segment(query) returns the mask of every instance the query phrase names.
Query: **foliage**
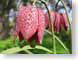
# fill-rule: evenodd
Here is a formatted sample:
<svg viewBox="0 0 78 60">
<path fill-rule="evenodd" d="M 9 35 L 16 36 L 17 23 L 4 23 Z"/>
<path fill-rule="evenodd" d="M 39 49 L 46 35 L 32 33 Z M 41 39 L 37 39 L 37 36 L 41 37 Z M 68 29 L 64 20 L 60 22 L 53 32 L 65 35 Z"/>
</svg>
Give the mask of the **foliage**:
<svg viewBox="0 0 78 60">
<path fill-rule="evenodd" d="M 46 53 L 50 54 L 48 53 L 53 54 L 53 40 L 50 38 L 52 38 L 51 35 L 50 36 L 47 32 L 44 37 L 42 45 L 37 45 L 35 46 L 37 47 L 33 48 L 28 45 L 30 44 L 26 42 L 26 40 L 20 42 L 18 38 L 17 37 L 16 44 L 14 43 L 13 36 L 12 36 L 9 38 L 5 40 L 1 40 L 0 43 L 0 53 L 8 54 L 15 53 L 21 53 L 19 54 L 23 53 L 26 54 L 30 52 L 34 53 L 35 54 L 48 54 Z M 72 50 L 71 47 L 72 49 L 71 44 L 68 43 L 71 42 L 71 37 L 69 32 L 64 32 L 63 30 L 63 33 L 58 34 L 57 32 L 57 34 L 61 40 L 62 42 L 63 40 L 63 44 L 67 46 L 66 47 L 69 49 L 69 53 L 73 53 L 70 51 Z M 56 40 L 56 53 L 59 54 L 69 54 L 67 52 L 60 43 Z M 70 36 L 68 37 L 65 36 Z M 65 35 L 65 33 L 66 33 L 66 34 Z M 29 51 L 26 51 L 27 50 Z"/>
<path fill-rule="evenodd" d="M 32 45 L 35 47 L 31 47 L 29 43 L 25 40 L 19 41 L 18 37 L 16 40 L 16 43 L 14 43 L 14 38 L 10 33 L 10 29 L 12 28 L 15 23 L 16 22 L 9 22 L 9 16 L 8 18 L 9 11 L 12 7 L 15 11 L 17 8 L 16 7 L 15 0 L 5 0 L 7 1 L 3 0 L 0 0 L 0 4 L 4 5 L 3 6 L 2 13 L 0 14 L 4 19 L 5 23 L 3 24 L 7 25 L 2 28 L 5 28 L 6 26 L 6 29 L 3 29 L 6 31 L 7 29 L 7 33 L 10 34 L 5 40 L 4 39 L 0 40 L 0 53 L 3 54 L 54 54 L 54 47 L 56 48 L 55 51 L 56 49 L 56 54 L 72 54 L 72 41 L 71 37 L 72 33 L 70 32 L 72 32 L 70 27 L 68 31 L 65 31 L 63 28 L 61 32 L 57 33 L 54 34 L 55 42 L 55 46 L 54 46 L 54 42 L 52 38 L 53 38 L 52 34 L 53 35 L 49 30 L 45 30 L 45 34 L 43 40 L 42 45 L 35 45 L 37 44 L 33 42 Z M 4 17 L 7 15 L 6 20 Z M 30 0 L 24 0 L 26 2 Z M 6 4 L 9 2 L 10 5 Z M 9 28 L 9 32 L 8 30 Z M 6 35 L 7 37 L 7 34 Z"/>
</svg>

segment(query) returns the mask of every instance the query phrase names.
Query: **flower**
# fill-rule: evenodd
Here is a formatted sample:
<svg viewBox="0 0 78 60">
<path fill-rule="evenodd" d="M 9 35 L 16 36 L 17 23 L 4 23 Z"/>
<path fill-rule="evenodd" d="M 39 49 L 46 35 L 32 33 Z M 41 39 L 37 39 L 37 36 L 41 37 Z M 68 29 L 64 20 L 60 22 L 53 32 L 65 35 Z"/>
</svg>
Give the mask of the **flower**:
<svg viewBox="0 0 78 60">
<path fill-rule="evenodd" d="M 53 27 L 55 32 L 60 32 L 62 29 L 63 28 L 66 30 L 68 30 L 69 25 L 67 15 L 65 14 L 60 13 L 52 11 L 51 14 L 51 15 L 53 22 Z M 46 28 L 49 28 L 50 27 L 50 23 L 49 18 L 47 13 L 46 12 L 45 17 Z"/>
<path fill-rule="evenodd" d="M 19 9 L 19 10 L 16 22 L 16 33 L 15 38 L 17 34 L 18 38 L 19 36 L 19 40 L 23 40 L 24 39 L 31 43 L 32 42 L 32 38 L 34 38 L 35 37 L 37 42 L 40 44 L 42 43 L 44 33 L 45 25 L 45 19 L 44 14 L 42 10 L 38 8 L 35 7 L 37 6 L 33 6 L 31 5 L 25 6 L 21 5 Z"/>
</svg>

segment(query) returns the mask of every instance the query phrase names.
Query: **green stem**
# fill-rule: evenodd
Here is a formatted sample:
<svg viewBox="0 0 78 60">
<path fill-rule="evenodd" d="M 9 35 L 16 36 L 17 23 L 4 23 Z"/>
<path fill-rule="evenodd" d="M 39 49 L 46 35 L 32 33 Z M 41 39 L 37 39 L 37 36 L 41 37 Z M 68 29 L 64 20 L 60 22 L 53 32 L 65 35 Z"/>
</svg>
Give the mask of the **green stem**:
<svg viewBox="0 0 78 60">
<path fill-rule="evenodd" d="M 34 6 L 37 0 L 33 0 L 33 4 Z"/>
<path fill-rule="evenodd" d="M 31 49 L 35 49 L 36 47 L 36 49 L 40 49 L 45 51 L 49 53 L 53 53 L 54 52 L 42 46 L 38 45 L 37 44 L 35 48 L 32 48 L 29 46 L 31 45 L 26 45 L 28 46 L 23 47 L 23 49 L 28 49 L 26 48 Z"/>
<path fill-rule="evenodd" d="M 12 54 L 20 51 L 22 50 L 18 47 L 13 48 L 9 49 L 8 49 L 1 52 L 0 54 Z"/>
<path fill-rule="evenodd" d="M 44 47 L 37 45 L 35 48 L 44 50 L 45 51 L 49 53 L 53 53 L 54 52 Z"/>
<path fill-rule="evenodd" d="M 45 6 L 47 10 L 50 23 L 51 33 L 52 34 L 53 46 L 54 54 L 56 54 L 56 50 L 55 39 L 54 34 L 53 21 L 51 15 L 51 14 L 50 10 L 49 10 L 47 5 L 45 1 L 41 0 L 41 1 Z"/>
<path fill-rule="evenodd" d="M 68 31 L 72 32 L 71 29 L 72 29 L 71 25 L 70 18 L 68 14 L 67 6 L 64 2 L 64 0 L 60 0 L 63 5 L 65 9 L 68 21 L 69 22 L 69 26 L 70 30 Z"/>
<path fill-rule="evenodd" d="M 8 49 L 0 53 L 3 54 L 12 54 L 17 53 L 24 50 L 26 52 L 29 54 L 30 54 L 30 51 L 26 49 L 28 49 L 29 48 L 23 49 L 19 47 L 15 47 L 15 48 Z"/>
<path fill-rule="evenodd" d="M 27 46 L 26 46 L 21 49 L 30 54 L 34 54 L 27 49 L 33 49 L 31 47 Z"/>
<path fill-rule="evenodd" d="M 57 9 L 57 7 L 60 0 L 58 0 L 58 1 L 55 6 L 55 12 Z"/>
<path fill-rule="evenodd" d="M 64 2 L 64 0 L 60 0 L 61 2 L 64 6 L 66 13 L 68 19 L 69 25 L 70 27 L 71 25 L 68 13 L 67 6 Z"/>
<path fill-rule="evenodd" d="M 55 38 L 54 36 L 53 42 L 54 46 L 53 44 L 54 48 L 53 46 L 54 50 L 54 54 L 56 54 L 56 47 Z"/>
<path fill-rule="evenodd" d="M 55 35 L 56 40 L 60 43 L 67 52 L 68 54 L 69 52 L 69 50 L 68 49 L 60 39 L 56 36 Z"/>
<path fill-rule="evenodd" d="M 38 48 L 36 49 L 41 49 L 49 53 L 54 53 L 52 51 L 44 47 L 38 45 L 34 48 L 30 47 L 30 45 L 28 45 L 22 48 L 18 47 L 17 47 L 6 50 L 0 53 L 3 54 L 12 54 L 17 53 L 21 51 L 24 51 L 28 53 L 29 54 L 34 54 L 27 49 L 33 49 Z"/>
<path fill-rule="evenodd" d="M 32 54 L 34 54 L 28 50 L 23 50 L 27 53 Z"/>
<path fill-rule="evenodd" d="M 63 47 L 67 52 L 68 54 L 69 52 L 69 50 L 68 49 L 60 39 L 55 35 L 54 36 L 56 39 Z M 46 30 L 44 31 L 46 32 L 51 35 L 52 35 L 50 31 Z"/>
</svg>

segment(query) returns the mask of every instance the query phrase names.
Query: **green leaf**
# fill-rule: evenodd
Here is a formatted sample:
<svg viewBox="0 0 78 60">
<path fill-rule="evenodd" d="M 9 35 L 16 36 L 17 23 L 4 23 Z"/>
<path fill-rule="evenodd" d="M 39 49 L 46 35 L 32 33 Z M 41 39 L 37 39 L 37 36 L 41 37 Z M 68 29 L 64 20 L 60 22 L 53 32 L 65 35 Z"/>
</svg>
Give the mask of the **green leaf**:
<svg viewBox="0 0 78 60">
<path fill-rule="evenodd" d="M 16 53 L 22 50 L 18 47 L 16 47 L 14 48 L 8 49 L 0 53 L 3 54 L 11 54 Z"/>
</svg>

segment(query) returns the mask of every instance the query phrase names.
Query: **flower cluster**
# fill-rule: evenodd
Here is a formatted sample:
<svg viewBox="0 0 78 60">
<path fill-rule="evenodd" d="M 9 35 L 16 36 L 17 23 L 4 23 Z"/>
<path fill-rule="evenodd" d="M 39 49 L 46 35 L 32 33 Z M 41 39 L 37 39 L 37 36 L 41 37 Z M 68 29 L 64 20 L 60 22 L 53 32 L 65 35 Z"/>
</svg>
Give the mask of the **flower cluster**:
<svg viewBox="0 0 78 60">
<path fill-rule="evenodd" d="M 60 32 L 62 29 L 63 28 L 67 31 L 69 27 L 68 19 L 66 14 L 64 12 L 64 14 L 52 11 L 51 13 L 51 17 L 53 21 L 52 24 L 53 22 L 53 27 L 55 32 Z M 49 28 L 50 27 L 50 23 L 49 19 L 48 14 L 45 14 L 45 16 L 46 28 Z"/>
<path fill-rule="evenodd" d="M 16 32 L 15 37 L 18 36 L 19 38 L 19 40 L 24 40 L 24 39 L 31 43 L 32 42 L 32 38 L 35 38 L 37 43 L 40 44 L 41 44 L 43 39 L 44 33 L 45 28 L 49 28 L 50 24 L 49 17 L 48 18 L 48 13 L 44 14 L 43 10 L 41 8 L 37 8 L 37 7 L 33 5 L 29 5 L 27 6 L 21 5 L 19 8 L 19 10 L 16 22 Z M 53 27 L 55 32 L 60 32 L 63 27 L 66 31 L 68 29 L 69 25 L 68 21 L 67 16 L 66 14 L 62 14 L 57 12 L 51 12 L 51 16 L 53 21 L 52 24 L 53 22 Z"/>
</svg>

